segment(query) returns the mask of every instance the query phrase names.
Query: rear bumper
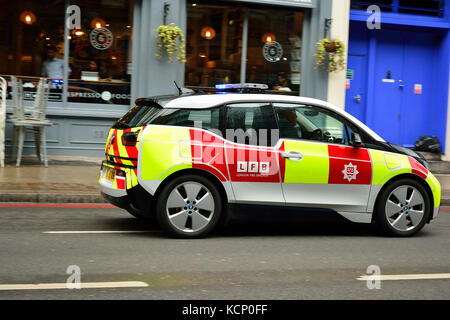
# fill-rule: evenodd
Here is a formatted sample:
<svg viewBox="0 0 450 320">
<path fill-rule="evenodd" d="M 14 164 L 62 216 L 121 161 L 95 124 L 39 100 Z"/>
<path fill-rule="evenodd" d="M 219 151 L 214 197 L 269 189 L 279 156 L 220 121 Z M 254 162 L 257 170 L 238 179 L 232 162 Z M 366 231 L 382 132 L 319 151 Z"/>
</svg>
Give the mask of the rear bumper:
<svg viewBox="0 0 450 320">
<path fill-rule="evenodd" d="M 102 196 L 110 203 L 120 208 L 127 210 L 138 210 L 143 212 L 143 214 L 150 211 L 153 205 L 153 197 L 138 184 L 132 186 L 126 181 L 119 185 L 117 182 L 117 176 L 113 181 L 106 179 L 106 167 L 113 168 L 110 164 L 104 162 L 100 174 L 99 185 Z M 131 175 L 127 174 L 126 179 L 132 179 Z M 120 168 L 123 170 L 130 170 L 128 169 Z M 130 186 L 129 188 L 125 187 Z"/>
<path fill-rule="evenodd" d="M 116 197 L 114 196 L 112 196 L 103 192 L 101 192 L 102 195 L 105 199 L 106 200 L 113 205 L 123 209 L 128 209 L 130 206 L 130 202 L 131 204 L 130 198 L 128 195 Z"/>
</svg>

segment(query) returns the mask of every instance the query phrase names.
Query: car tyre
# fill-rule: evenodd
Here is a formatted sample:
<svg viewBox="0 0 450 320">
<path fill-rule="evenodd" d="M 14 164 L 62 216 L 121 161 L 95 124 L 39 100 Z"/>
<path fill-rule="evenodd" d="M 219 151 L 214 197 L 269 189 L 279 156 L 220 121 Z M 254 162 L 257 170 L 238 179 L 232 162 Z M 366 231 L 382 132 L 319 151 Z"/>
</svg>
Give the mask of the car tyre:
<svg viewBox="0 0 450 320">
<path fill-rule="evenodd" d="M 205 177 L 193 175 L 184 175 L 175 178 L 165 185 L 158 197 L 156 207 L 156 216 L 159 223 L 164 230 L 173 236 L 180 238 L 199 238 L 207 236 L 218 224 L 221 219 L 223 205 L 220 193 L 215 184 Z"/>
<path fill-rule="evenodd" d="M 388 236 L 403 237 L 409 237 L 415 235 L 423 228 L 431 213 L 430 199 L 424 187 L 418 182 L 412 179 L 401 179 L 390 184 L 382 191 L 375 207 L 375 219 L 381 233 Z"/>
</svg>

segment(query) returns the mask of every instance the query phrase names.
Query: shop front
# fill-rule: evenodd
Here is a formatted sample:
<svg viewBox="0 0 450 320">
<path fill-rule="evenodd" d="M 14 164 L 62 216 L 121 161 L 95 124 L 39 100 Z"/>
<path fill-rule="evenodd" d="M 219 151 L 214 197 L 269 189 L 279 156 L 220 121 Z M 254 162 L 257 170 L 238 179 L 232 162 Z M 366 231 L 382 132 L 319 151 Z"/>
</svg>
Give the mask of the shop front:
<svg viewBox="0 0 450 320">
<path fill-rule="evenodd" d="M 247 82 L 268 84 L 271 92 L 327 99 L 328 74 L 315 70 L 315 44 L 324 34 L 325 20 L 331 16 L 331 0 L 244 1 L 138 0 L 102 0 L 98 1 L 76 0 L 45 0 L 41 1 L 21 0 L 14 2 L 0 1 L 2 9 L 0 16 L 0 75 L 8 80 L 12 74 L 22 79 L 26 107 L 32 107 L 37 81 L 41 77 L 52 79 L 46 117 L 54 124 L 47 129 L 48 153 L 53 155 L 102 156 L 107 132 L 112 122 L 126 112 L 138 97 L 177 92 L 173 82 L 191 89 L 211 90 L 218 84 Z M 175 23 L 184 33 L 186 48 L 185 63 L 169 62 L 167 56 L 157 57 L 156 29 L 165 23 Z M 12 126 L 7 125 L 6 140 L 7 152 L 11 152 Z M 33 136 L 26 137 L 25 153 L 34 153 Z M 10 92 L 7 103 L 9 114 L 13 109 Z"/>
</svg>

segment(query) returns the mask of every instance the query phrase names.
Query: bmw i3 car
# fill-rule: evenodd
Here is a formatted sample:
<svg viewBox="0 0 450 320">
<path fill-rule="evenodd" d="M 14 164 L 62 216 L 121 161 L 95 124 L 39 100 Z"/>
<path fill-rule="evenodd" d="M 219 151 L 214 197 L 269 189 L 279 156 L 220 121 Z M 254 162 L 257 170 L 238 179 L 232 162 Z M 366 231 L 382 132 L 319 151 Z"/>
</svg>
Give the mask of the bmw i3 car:
<svg viewBox="0 0 450 320">
<path fill-rule="evenodd" d="M 156 220 L 168 233 L 178 237 L 193 238 L 206 236 L 220 224 L 227 215 L 230 205 L 245 205 L 254 204 L 273 207 L 294 207 L 300 210 L 322 209 L 334 212 L 353 222 L 362 223 L 374 223 L 386 234 L 392 236 L 413 236 L 438 215 L 442 189 L 424 159 L 413 151 L 387 142 L 361 122 L 336 106 L 320 100 L 294 96 L 257 93 L 195 94 L 172 95 L 138 99 L 135 106 L 113 125 L 108 136 L 99 181 L 101 192 L 108 201 L 139 218 Z"/>
</svg>

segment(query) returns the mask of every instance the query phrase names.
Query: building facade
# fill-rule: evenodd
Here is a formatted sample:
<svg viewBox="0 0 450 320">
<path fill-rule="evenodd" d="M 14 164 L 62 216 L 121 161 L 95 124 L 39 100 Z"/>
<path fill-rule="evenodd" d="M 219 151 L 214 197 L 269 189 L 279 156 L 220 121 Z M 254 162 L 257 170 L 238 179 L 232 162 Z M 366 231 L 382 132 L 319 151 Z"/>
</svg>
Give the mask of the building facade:
<svg viewBox="0 0 450 320">
<path fill-rule="evenodd" d="M 326 71 L 314 70 L 316 44 L 325 34 L 326 21 L 339 11 L 336 1 L 326 0 L 259 0 L 200 1 L 182 0 L 105 0 L 95 1 L 79 0 L 43 1 L 19 0 L 13 3 L 0 0 L 0 6 L 5 9 L 0 14 L 0 76 L 7 78 L 12 75 L 20 77 L 23 82 L 26 107 L 32 107 L 36 80 L 42 76 L 54 78 L 46 114 L 54 125 L 47 129 L 48 153 L 54 155 L 103 156 L 105 137 L 111 124 L 131 108 L 135 98 L 177 92 L 173 81 L 181 86 L 206 90 L 220 83 L 252 82 L 267 83 L 275 93 L 280 87 L 280 80 L 291 94 L 313 97 L 326 100 L 335 86 L 341 93 L 340 105 L 344 107 L 345 72 L 331 80 Z M 174 23 L 183 30 L 186 42 L 186 63 L 169 62 L 165 53 L 159 60 L 156 38 L 158 26 Z M 34 138 L 31 134 L 26 138 L 24 153 L 34 153 Z M 7 125 L 6 139 L 7 153 L 11 149 L 12 127 Z M 8 95 L 8 113 L 13 112 L 12 99 Z M 333 23 L 328 34 L 336 31 Z"/>
<path fill-rule="evenodd" d="M 350 13 L 347 92 L 346 97 L 346 110 L 364 122 L 389 142 L 412 148 L 420 136 L 436 136 L 442 145 L 442 152 L 446 153 L 449 149 L 448 128 L 450 57 L 450 0 L 418 0 L 414 1 L 394 0 L 364 1 L 352 0 Z M 374 24 L 379 16 L 378 27 Z"/>
</svg>

